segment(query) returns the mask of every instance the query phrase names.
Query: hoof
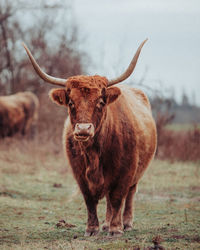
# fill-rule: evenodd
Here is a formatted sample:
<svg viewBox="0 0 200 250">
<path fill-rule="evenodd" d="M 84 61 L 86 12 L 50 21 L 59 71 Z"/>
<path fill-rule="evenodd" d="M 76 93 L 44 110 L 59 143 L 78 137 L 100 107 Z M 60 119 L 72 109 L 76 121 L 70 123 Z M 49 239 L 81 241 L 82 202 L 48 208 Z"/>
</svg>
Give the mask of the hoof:
<svg viewBox="0 0 200 250">
<path fill-rule="evenodd" d="M 102 231 L 107 232 L 109 231 L 109 226 L 105 225 L 102 226 Z"/>
<path fill-rule="evenodd" d="M 113 237 L 121 237 L 123 235 L 123 231 L 119 230 L 117 231 L 110 231 L 108 235 L 108 236 Z"/>
<path fill-rule="evenodd" d="M 99 230 L 97 229 L 87 229 L 85 232 L 84 236 L 87 237 L 95 236 L 99 234 Z"/>
<path fill-rule="evenodd" d="M 131 231 L 133 229 L 132 225 L 130 225 L 126 224 L 125 226 L 124 224 L 124 231 Z"/>
</svg>

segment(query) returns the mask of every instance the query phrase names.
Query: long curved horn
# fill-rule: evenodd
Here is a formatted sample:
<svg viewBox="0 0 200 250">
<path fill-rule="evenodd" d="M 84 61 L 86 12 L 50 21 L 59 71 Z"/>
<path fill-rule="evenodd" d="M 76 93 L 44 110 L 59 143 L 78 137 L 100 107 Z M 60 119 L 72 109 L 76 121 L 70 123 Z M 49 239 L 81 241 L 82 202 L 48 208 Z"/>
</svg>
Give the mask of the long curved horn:
<svg viewBox="0 0 200 250">
<path fill-rule="evenodd" d="M 44 72 L 37 63 L 32 54 L 28 48 L 23 42 L 22 44 L 26 51 L 34 68 L 36 72 L 43 80 L 55 85 L 64 86 L 66 86 L 66 79 L 56 78 L 49 75 Z"/>
<path fill-rule="evenodd" d="M 132 73 L 135 67 L 139 56 L 142 48 L 145 43 L 148 39 L 144 40 L 138 48 L 132 60 L 127 69 L 123 74 L 118 77 L 114 79 L 112 79 L 108 81 L 108 85 L 106 86 L 111 86 L 118 83 L 123 81 L 129 77 Z"/>
</svg>

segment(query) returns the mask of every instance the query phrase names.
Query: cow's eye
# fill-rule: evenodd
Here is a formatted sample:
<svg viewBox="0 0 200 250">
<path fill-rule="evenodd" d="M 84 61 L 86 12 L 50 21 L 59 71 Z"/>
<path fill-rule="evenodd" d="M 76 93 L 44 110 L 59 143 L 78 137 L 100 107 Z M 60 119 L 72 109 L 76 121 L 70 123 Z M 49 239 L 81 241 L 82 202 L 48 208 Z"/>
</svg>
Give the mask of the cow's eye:
<svg viewBox="0 0 200 250">
<path fill-rule="evenodd" d="M 69 100 L 69 101 L 68 105 L 71 110 L 75 108 L 74 104 L 72 100 Z"/>
<path fill-rule="evenodd" d="M 99 104 L 102 106 L 105 106 L 105 103 L 102 99 Z"/>
<path fill-rule="evenodd" d="M 70 114 L 73 116 L 77 115 L 76 114 L 76 110 L 75 105 L 72 100 L 69 100 L 68 106 L 70 111 Z"/>
<path fill-rule="evenodd" d="M 104 103 L 103 99 L 100 99 L 97 104 L 97 106 L 96 104 L 97 109 L 101 111 L 104 106 L 105 106 L 105 101 Z"/>
</svg>

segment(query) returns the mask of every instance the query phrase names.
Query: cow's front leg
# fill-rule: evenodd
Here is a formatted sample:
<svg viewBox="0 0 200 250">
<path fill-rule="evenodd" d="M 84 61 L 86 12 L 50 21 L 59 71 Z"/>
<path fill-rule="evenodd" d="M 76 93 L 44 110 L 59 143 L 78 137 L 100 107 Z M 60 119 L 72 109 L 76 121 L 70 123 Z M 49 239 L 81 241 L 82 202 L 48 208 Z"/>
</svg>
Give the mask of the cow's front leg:
<svg viewBox="0 0 200 250">
<path fill-rule="evenodd" d="M 87 207 L 88 217 L 87 225 L 85 233 L 85 236 L 93 236 L 99 233 L 99 224 L 97 214 L 97 208 L 98 200 L 100 199 L 103 187 L 104 178 L 103 178 L 101 169 L 99 167 L 99 159 L 98 155 L 94 150 L 90 148 L 85 149 L 87 148 L 82 147 L 82 153 L 83 157 L 81 161 L 85 162 L 83 171 L 80 171 L 81 167 L 82 166 L 78 166 L 77 169 L 79 169 L 78 174 L 75 176 L 78 181 L 79 186 L 84 197 L 85 202 Z"/>
<path fill-rule="evenodd" d="M 85 236 L 92 236 L 98 234 L 99 230 L 99 224 L 97 214 L 97 209 L 98 199 L 93 196 L 89 190 L 87 182 L 84 177 L 82 177 L 78 179 L 78 182 L 79 186 L 84 198 L 87 210 L 88 216 L 87 224 L 85 234 Z"/>
<path fill-rule="evenodd" d="M 122 213 L 122 209 L 125 197 L 125 195 L 120 194 L 119 190 L 110 194 L 110 201 L 112 212 L 112 219 L 111 217 L 109 232 L 110 236 L 121 236 L 123 233 Z"/>
<path fill-rule="evenodd" d="M 104 224 L 102 228 L 102 230 L 108 232 L 109 230 L 110 223 L 112 216 L 112 209 L 111 207 L 109 195 L 107 193 L 106 198 L 107 204 L 106 215 L 106 219 Z"/>
<path fill-rule="evenodd" d="M 99 230 L 99 223 L 97 215 L 97 207 L 98 201 L 93 198 L 93 197 L 89 195 L 85 196 L 87 195 L 84 196 L 87 208 L 88 215 L 87 228 L 86 226 L 85 236 L 93 236 L 98 234 Z"/>
</svg>

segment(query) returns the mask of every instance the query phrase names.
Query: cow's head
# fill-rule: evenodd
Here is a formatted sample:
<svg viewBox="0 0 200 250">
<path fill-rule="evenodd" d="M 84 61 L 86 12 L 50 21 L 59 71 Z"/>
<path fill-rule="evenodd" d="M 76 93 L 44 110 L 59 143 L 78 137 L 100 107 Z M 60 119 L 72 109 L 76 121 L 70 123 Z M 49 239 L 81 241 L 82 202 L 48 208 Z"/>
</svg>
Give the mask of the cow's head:
<svg viewBox="0 0 200 250">
<path fill-rule="evenodd" d="M 68 107 L 68 112 L 70 116 L 71 123 L 73 127 L 74 133 L 74 137 L 76 140 L 85 141 L 94 136 L 95 132 L 99 129 L 103 118 L 106 112 L 106 106 L 115 101 L 120 94 L 119 88 L 115 87 L 111 87 L 107 88 L 108 81 L 105 77 L 101 77 L 96 75 L 97 76 L 77 76 L 68 78 L 65 88 L 53 89 L 50 92 L 50 97 L 56 104 Z"/>
<path fill-rule="evenodd" d="M 52 89 L 49 94 L 52 101 L 59 105 L 67 107 L 70 117 L 71 123 L 73 128 L 73 132 L 75 140 L 80 141 L 86 141 L 94 136 L 95 133 L 97 132 L 101 125 L 102 121 L 106 114 L 106 109 L 108 105 L 116 100 L 120 94 L 120 89 L 116 87 L 111 86 L 123 81 L 130 76 L 133 71 L 135 67 L 141 50 L 146 40 L 139 46 L 127 70 L 120 76 L 112 80 L 108 80 L 107 78 L 96 75 L 94 76 L 74 76 L 67 79 L 62 79 L 53 77 L 45 73 L 39 66 L 32 55 L 28 48 L 23 44 L 35 70 L 40 77 L 44 80 L 55 85 L 63 86 L 62 88 Z"/>
</svg>

